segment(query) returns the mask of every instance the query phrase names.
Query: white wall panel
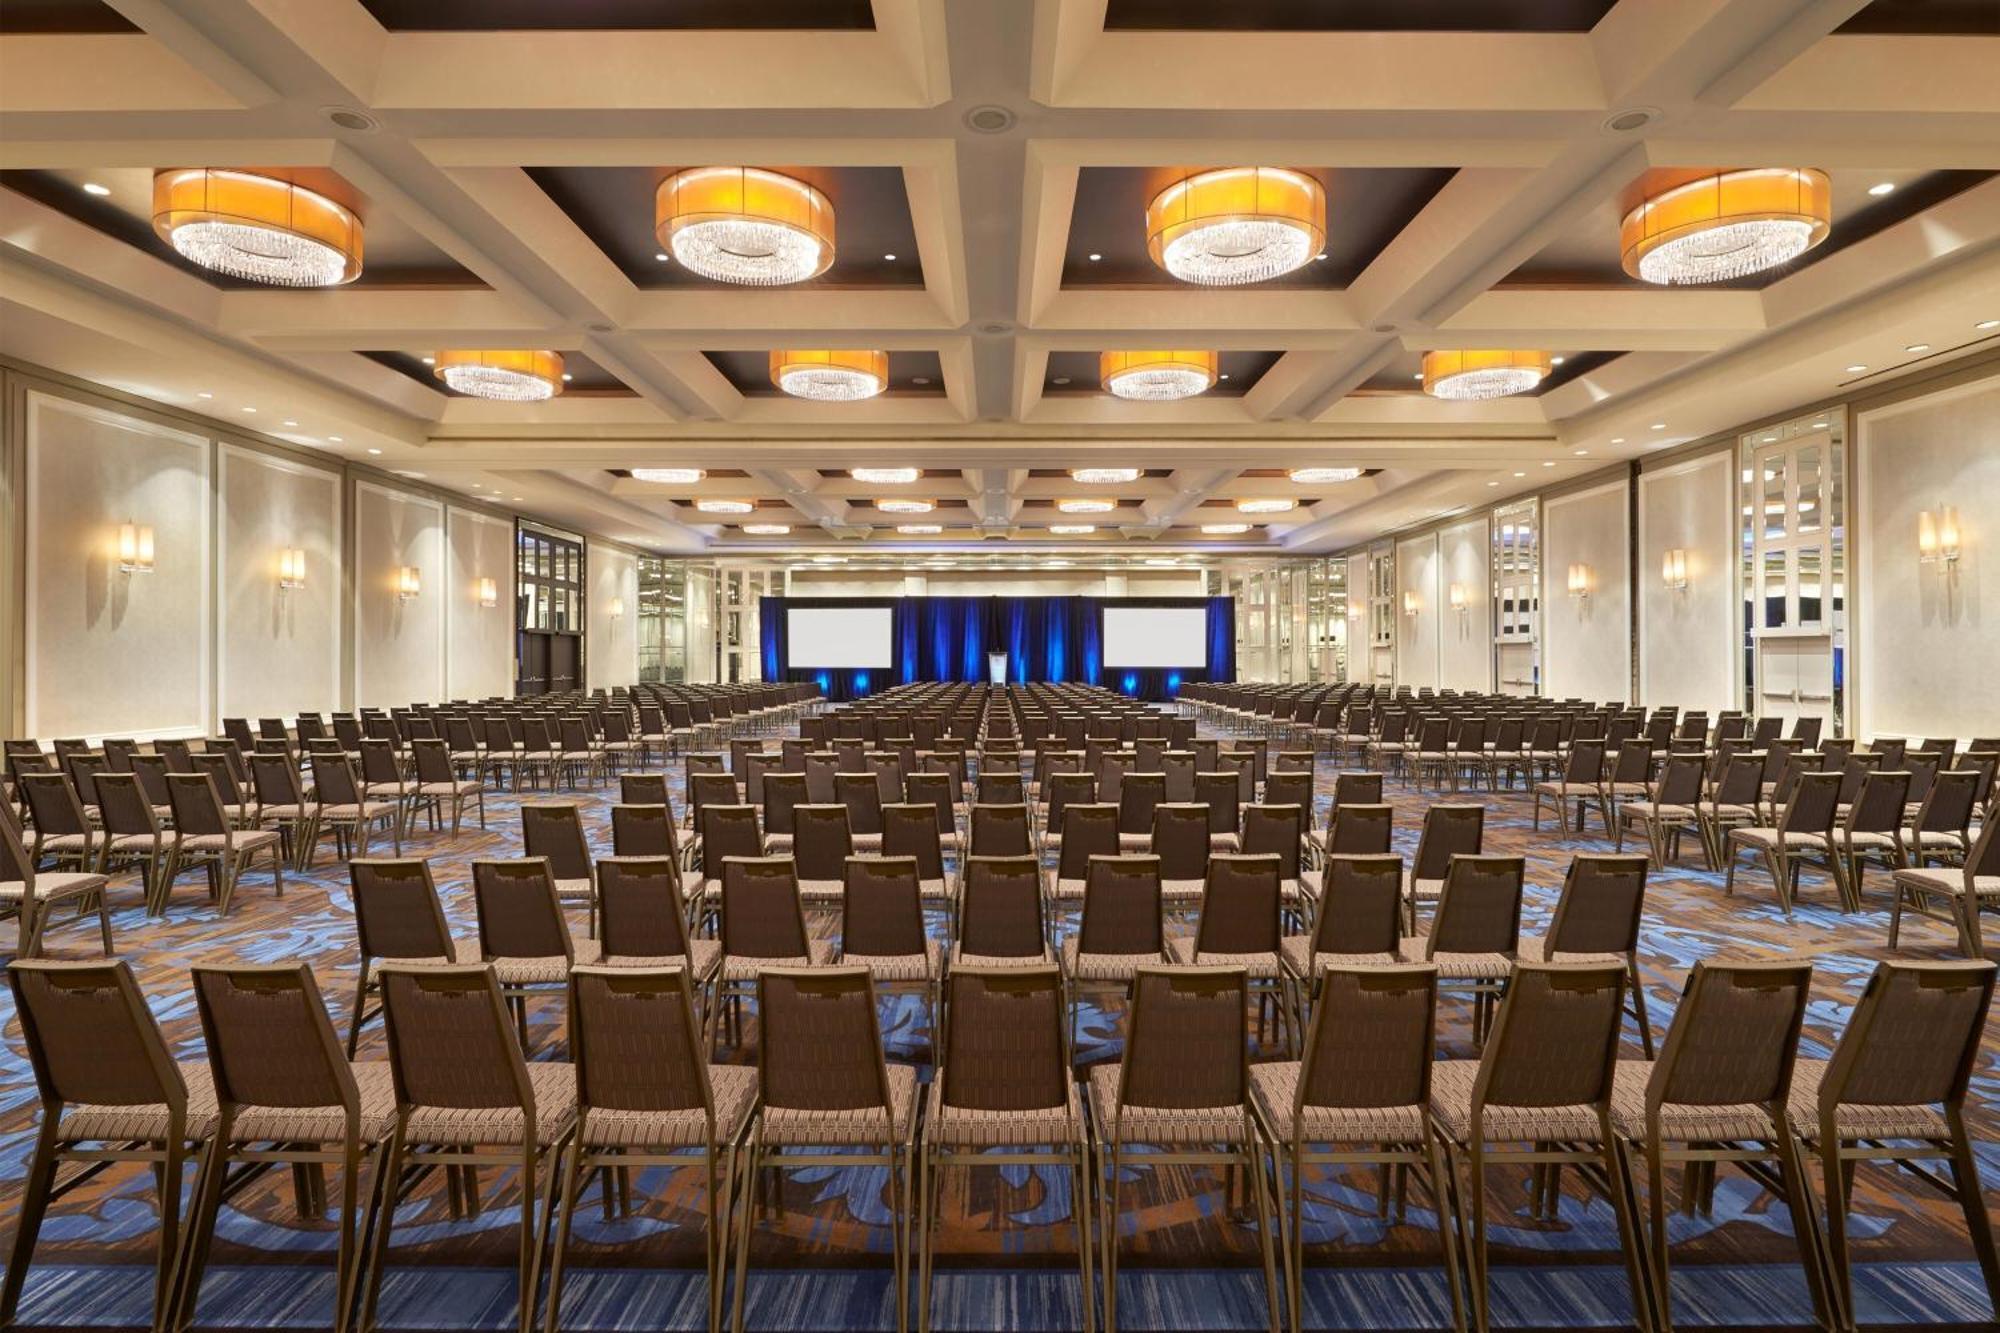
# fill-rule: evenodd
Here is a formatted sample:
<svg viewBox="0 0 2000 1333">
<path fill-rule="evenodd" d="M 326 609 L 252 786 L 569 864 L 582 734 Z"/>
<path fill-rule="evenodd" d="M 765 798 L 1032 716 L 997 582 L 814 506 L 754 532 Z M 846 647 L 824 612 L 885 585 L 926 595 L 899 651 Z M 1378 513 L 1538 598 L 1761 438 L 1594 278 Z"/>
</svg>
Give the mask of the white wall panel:
<svg viewBox="0 0 2000 1333">
<path fill-rule="evenodd" d="M 1641 701 L 1648 706 L 1675 706 L 1715 713 L 1738 705 L 1735 661 L 1740 640 L 1732 554 L 1739 532 L 1730 451 L 1718 451 L 1664 469 L 1642 473 L 1639 482 L 1639 636 Z M 1661 574 L 1664 555 L 1675 548 L 1686 551 L 1687 589 L 1668 589 Z"/>
<path fill-rule="evenodd" d="M 1544 501 L 1543 622 L 1544 693 L 1555 698 L 1579 697 L 1597 702 L 1625 702 L 1631 693 L 1629 564 L 1627 480 L 1622 480 Z M 1589 597 L 1578 599 L 1567 594 L 1567 575 L 1571 564 L 1588 565 L 1592 584 Z"/>
<path fill-rule="evenodd" d="M 1396 684 L 1415 688 L 1434 688 L 1438 685 L 1440 621 L 1443 610 L 1439 578 L 1439 543 L 1435 533 L 1397 543 L 1396 552 L 1397 595 L 1391 612 L 1397 617 Z M 1411 616 L 1406 610 L 1414 596 L 1418 612 Z"/>
<path fill-rule="evenodd" d="M 219 497 L 217 588 L 218 619 L 217 694 L 220 717 L 294 717 L 301 711 L 328 711 L 340 708 L 342 571 L 341 478 L 338 472 L 224 443 L 219 449 L 217 493 Z M 279 586 L 280 561 L 288 548 L 304 551 L 304 586 L 285 590 Z"/>
<path fill-rule="evenodd" d="M 212 724 L 211 674 L 212 608 L 210 441 L 205 437 L 59 396 L 30 392 L 26 422 L 25 715 L 27 733 L 38 738 L 121 735 L 143 738 L 203 734 Z M 156 565 L 152 573 L 121 573 L 117 555 L 118 528 L 126 520 L 155 529 Z"/>
<path fill-rule="evenodd" d="M 354 702 L 361 707 L 390 707 L 441 700 L 445 694 L 445 603 L 450 583 L 444 547 L 444 505 L 437 500 L 359 480 L 354 487 L 353 595 L 354 599 Z M 412 599 L 397 596 L 396 571 L 406 565 L 418 569 L 422 591 Z"/>
<path fill-rule="evenodd" d="M 514 694 L 515 526 L 507 520 L 453 506 L 447 512 L 448 559 L 449 573 L 438 591 L 444 605 L 447 628 L 446 694 L 453 699 L 477 699 Z M 493 579 L 497 600 L 491 608 L 480 605 L 479 586 L 481 579 Z"/>
<path fill-rule="evenodd" d="M 638 596 L 638 558 L 620 549 L 596 542 L 587 543 L 588 607 L 586 654 L 588 684 L 592 689 L 635 684 L 638 678 L 637 616 Z"/>
<path fill-rule="evenodd" d="M 1439 682 L 1443 688 L 1482 692 L 1491 690 L 1493 673 L 1490 525 L 1485 515 L 1444 529 L 1439 534 L 1440 571 L 1439 578 L 1440 615 Z M 1450 609 L 1450 589 L 1455 583 L 1464 591 L 1465 611 L 1456 613 Z"/>
</svg>

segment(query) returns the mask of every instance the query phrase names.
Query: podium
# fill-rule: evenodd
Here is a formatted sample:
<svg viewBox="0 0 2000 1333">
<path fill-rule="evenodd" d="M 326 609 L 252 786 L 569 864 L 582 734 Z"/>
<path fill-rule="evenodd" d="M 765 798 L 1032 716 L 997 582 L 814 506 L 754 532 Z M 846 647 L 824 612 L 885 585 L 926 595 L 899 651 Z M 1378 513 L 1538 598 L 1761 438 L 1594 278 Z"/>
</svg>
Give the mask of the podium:
<svg viewBox="0 0 2000 1333">
<path fill-rule="evenodd" d="M 991 684 L 1004 686 L 1007 682 L 1008 653 L 1004 652 L 988 652 L 987 657 L 988 677 Z"/>
</svg>

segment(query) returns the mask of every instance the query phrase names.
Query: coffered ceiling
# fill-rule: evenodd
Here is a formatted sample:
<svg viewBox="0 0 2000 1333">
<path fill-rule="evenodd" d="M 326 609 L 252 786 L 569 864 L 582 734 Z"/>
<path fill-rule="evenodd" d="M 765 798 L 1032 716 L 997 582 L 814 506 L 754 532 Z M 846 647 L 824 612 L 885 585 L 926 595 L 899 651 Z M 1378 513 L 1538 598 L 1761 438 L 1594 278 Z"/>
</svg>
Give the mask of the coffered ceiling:
<svg viewBox="0 0 2000 1333">
<path fill-rule="evenodd" d="M 0 352 L 192 411 L 300 423 L 277 436 L 664 552 L 1153 555 L 1322 552 L 1857 389 L 2000 342 L 2000 265 L 2000 9 L 1987 0 L 1469 0 L 1328 5 L 1301 0 L 591 0 L 6 0 L 0 23 Z M 1620 198 L 1649 170 L 1737 166 L 1819 167 L 1831 175 L 1834 222 L 1827 242 L 1786 267 L 1718 287 L 1660 288 L 1619 267 Z M 280 290 L 224 279 L 181 260 L 151 229 L 150 172 L 186 166 L 284 168 L 328 182 L 357 203 L 368 231 L 363 276 L 341 289 Z M 1183 285 L 1147 258 L 1144 211 L 1153 192 L 1190 168 L 1284 166 L 1312 174 L 1327 192 L 1326 256 L 1268 284 L 1220 289 Z M 653 192 L 675 170 L 702 165 L 764 166 L 815 184 L 837 215 L 836 259 L 819 279 L 780 289 L 715 284 L 658 257 Z M 447 391 L 423 359 L 449 347 L 559 350 L 571 380 L 547 403 L 492 402 Z M 1481 402 L 1444 402 L 1421 392 L 1425 350 L 1534 348 L 1563 358 L 1536 393 Z M 1219 352 L 1215 388 L 1179 403 L 1127 402 L 1098 389 L 1099 352 L 1166 345 Z M 860 403 L 809 403 L 773 391 L 771 350 L 832 347 L 887 351 L 889 391 Z M 891 489 L 851 481 L 848 468 L 919 466 L 922 480 Z M 1131 483 L 1082 487 L 1067 472 L 1081 465 L 1140 469 Z M 661 486 L 628 472 L 675 465 L 709 471 L 696 486 Z M 1363 468 L 1347 482 L 1295 485 L 1285 473 L 1300 466 Z M 751 514 L 705 513 L 701 498 L 754 500 Z M 1243 500 L 1294 500 L 1285 512 L 1239 514 Z M 1064 514 L 1077 497 L 1115 501 L 1104 514 Z M 923 515 L 879 509 L 898 496 L 932 501 Z"/>
</svg>

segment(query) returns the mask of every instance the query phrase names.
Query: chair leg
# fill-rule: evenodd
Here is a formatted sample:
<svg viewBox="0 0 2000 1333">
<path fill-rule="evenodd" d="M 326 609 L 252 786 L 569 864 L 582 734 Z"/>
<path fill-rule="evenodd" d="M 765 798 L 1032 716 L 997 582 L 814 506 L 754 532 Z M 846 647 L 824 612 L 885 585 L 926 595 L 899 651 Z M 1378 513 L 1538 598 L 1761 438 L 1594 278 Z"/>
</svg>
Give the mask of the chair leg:
<svg viewBox="0 0 2000 1333">
<path fill-rule="evenodd" d="M 560 1155 L 558 1181 L 554 1198 L 557 1209 L 557 1218 L 547 1278 L 547 1311 L 544 1326 L 548 1333 L 556 1333 L 560 1325 L 559 1319 L 566 1250 L 575 1208 L 582 1187 L 580 1165 L 583 1149 L 581 1143 L 572 1143 L 568 1150 Z"/>
<path fill-rule="evenodd" d="M 183 1232 L 181 1213 L 181 1184 L 186 1155 L 184 1145 L 178 1142 L 166 1144 L 156 1175 L 159 1196 L 160 1226 L 159 1249 L 155 1281 L 154 1328 L 160 1330 L 173 1312 L 171 1307 L 175 1290 L 174 1278 L 181 1255 Z M 206 1161 L 206 1152 L 197 1155 L 198 1170 Z"/>
<path fill-rule="evenodd" d="M 1276 1330 L 1280 1325 L 1280 1301 L 1273 1240 L 1274 1212 L 1266 1192 L 1266 1180 L 1261 1139 L 1246 1106 L 1244 1114 L 1246 1169 L 1254 1180 L 1254 1195 L 1270 1327 Z"/>
<path fill-rule="evenodd" d="M 1962 1123 L 1954 1123 L 1949 1160 L 1955 1190 L 1966 1219 L 1969 1237 L 1984 1279 L 1991 1308 L 2000 1317 L 2000 1252 L 1996 1247 L 1992 1218 L 1985 1206 L 1976 1160 L 1969 1138 Z"/>
<path fill-rule="evenodd" d="M 1080 1142 L 1076 1146 L 1072 1167 L 1073 1185 L 1072 1212 L 1077 1232 L 1080 1286 L 1079 1299 L 1085 1333 L 1096 1333 L 1096 1296 L 1093 1272 L 1090 1213 L 1092 1206 L 1091 1171 L 1087 1144 Z"/>
<path fill-rule="evenodd" d="M 12 1327 L 37 1238 L 45 1215 L 56 1173 L 57 1159 L 57 1123 L 53 1117 L 44 1117 L 21 1194 L 13 1245 L 0 1289 L 0 1327 Z"/>
<path fill-rule="evenodd" d="M 1784 1126 L 1780 1126 L 1780 1137 L 1773 1147 L 1779 1168 L 1787 1206 L 1817 1320 L 1821 1327 L 1839 1327 L 1848 1321 L 1841 1312 L 1841 1301 L 1833 1295 L 1824 1242 L 1800 1155 L 1798 1141 Z"/>
<path fill-rule="evenodd" d="M 1425 1126 L 1428 1183 L 1438 1227 L 1452 1310 L 1454 1330 L 1463 1333 L 1467 1326 L 1463 1276 L 1460 1266 L 1460 1253 L 1454 1223 L 1446 1219 L 1456 1217 L 1455 1187 L 1446 1156 L 1433 1130 Z M 1298 1216 L 1295 1212 L 1294 1225 L 1298 1226 Z M 1302 1244 L 1299 1257 L 1303 1263 Z"/>
</svg>

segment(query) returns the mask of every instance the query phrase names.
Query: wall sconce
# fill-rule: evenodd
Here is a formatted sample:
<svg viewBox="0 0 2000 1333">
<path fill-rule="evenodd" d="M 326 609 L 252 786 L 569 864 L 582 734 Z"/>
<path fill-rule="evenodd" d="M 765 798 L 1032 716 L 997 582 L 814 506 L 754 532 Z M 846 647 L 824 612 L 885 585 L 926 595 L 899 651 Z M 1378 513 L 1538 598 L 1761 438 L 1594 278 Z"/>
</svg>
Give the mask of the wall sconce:
<svg viewBox="0 0 2000 1333">
<path fill-rule="evenodd" d="M 1403 594 L 1403 612 L 1408 617 L 1415 617 L 1419 612 L 1419 602 L 1415 593 L 1406 590 Z"/>
<path fill-rule="evenodd" d="M 1463 616 L 1468 610 L 1468 600 L 1467 591 L 1461 583 L 1451 583 L 1448 592 L 1449 604 L 1452 610 Z"/>
<path fill-rule="evenodd" d="M 278 586 L 282 592 L 302 588 L 306 580 L 306 561 L 305 552 L 298 548 L 287 548 L 281 552 L 278 581 Z"/>
<path fill-rule="evenodd" d="M 1942 506 L 1936 511 L 1923 511 L 1919 518 L 1919 554 L 1921 563 L 1932 564 L 1942 561 L 1948 566 L 1955 565 L 1960 556 L 1961 538 L 1957 512 L 1954 506 Z"/>
<path fill-rule="evenodd" d="M 1580 602 L 1588 598 L 1591 591 L 1591 567 L 1585 563 L 1573 563 L 1568 567 L 1567 580 L 1567 590 L 1569 595 Z"/>
<path fill-rule="evenodd" d="M 625 611 L 625 604 L 622 597 L 614 597 L 608 602 L 607 610 L 610 617 L 614 619 L 622 618 Z"/>
<path fill-rule="evenodd" d="M 1356 620 L 1364 618 L 1367 612 L 1367 605 L 1359 599 L 1350 601 L 1347 608 L 1349 617 Z"/>
<path fill-rule="evenodd" d="M 155 566 L 155 537 L 153 528 L 128 521 L 120 526 L 118 534 L 118 556 L 120 570 L 125 573 L 152 573 Z"/>
<path fill-rule="evenodd" d="M 396 572 L 395 589 L 397 599 L 406 601 L 417 597 L 421 591 L 420 571 L 414 566 L 400 566 Z"/>
<path fill-rule="evenodd" d="M 1662 568 L 1662 582 L 1668 590 L 1682 591 L 1688 588 L 1689 582 L 1687 551 L 1683 548 L 1671 548 L 1664 553 Z"/>
<path fill-rule="evenodd" d="M 493 579 L 489 577 L 482 577 L 477 581 L 476 590 L 477 601 L 480 608 L 491 609 L 497 606 L 498 601 L 497 586 Z"/>
</svg>

